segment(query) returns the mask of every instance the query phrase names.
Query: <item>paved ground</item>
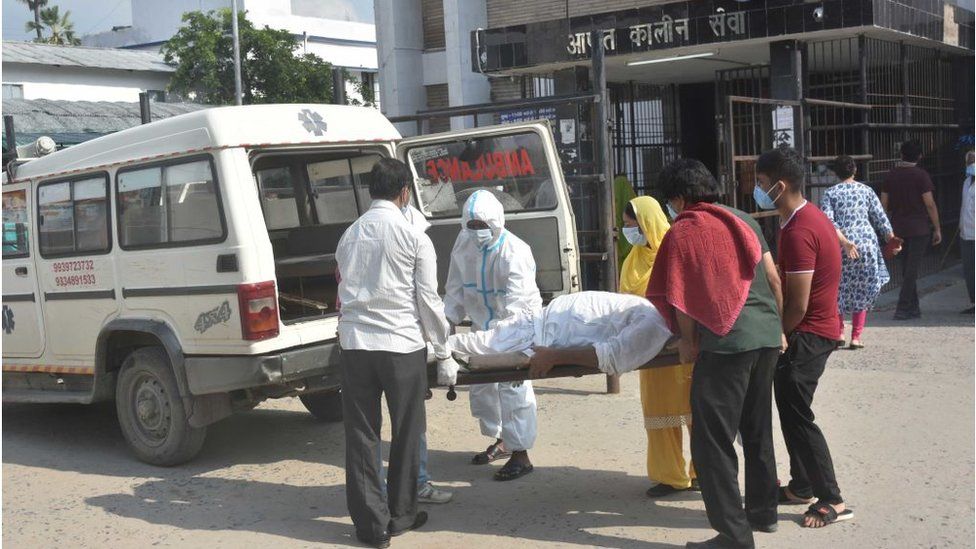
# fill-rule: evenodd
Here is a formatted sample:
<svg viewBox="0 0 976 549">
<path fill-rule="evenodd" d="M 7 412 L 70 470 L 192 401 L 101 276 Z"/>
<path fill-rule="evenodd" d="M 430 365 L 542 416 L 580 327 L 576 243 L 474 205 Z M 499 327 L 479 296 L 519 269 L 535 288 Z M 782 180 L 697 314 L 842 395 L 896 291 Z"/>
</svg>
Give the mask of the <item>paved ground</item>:
<svg viewBox="0 0 976 549">
<path fill-rule="evenodd" d="M 237 547 L 355 545 L 344 502 L 342 426 L 316 424 L 295 399 L 270 403 L 212 426 L 203 454 L 190 465 L 169 470 L 138 464 L 127 452 L 110 407 L 6 405 L 3 409 L 3 541 L 11 547 Z M 844 495 L 856 512 L 856 520 L 819 531 L 803 530 L 796 524 L 801 508 L 781 508 L 781 532 L 756 537 L 761 547 L 971 547 L 974 539 L 974 320 L 955 313 L 966 304 L 964 288 L 941 278 L 924 300 L 925 319 L 909 324 L 892 322 L 888 311 L 870 317 L 864 352 L 836 352 L 821 383 L 816 405 L 820 423 L 828 435 Z M 644 444 L 636 375 L 625 376 L 621 396 L 603 395 L 600 376 L 546 383 L 538 387 L 541 436 L 532 455 L 537 466 L 535 474 L 512 484 L 491 481 L 492 468 L 467 465 L 471 454 L 485 445 L 468 413 L 466 392 L 450 404 L 440 390 L 428 405 L 432 469 L 437 480 L 457 491 L 455 503 L 430 509 L 432 518 L 426 530 L 396 538 L 395 547 L 599 546 L 620 547 L 672 547 L 711 536 L 699 497 L 689 492 L 654 502 L 644 498 Z M 786 453 L 777 430 L 777 454 L 782 476 L 786 475 Z"/>
</svg>

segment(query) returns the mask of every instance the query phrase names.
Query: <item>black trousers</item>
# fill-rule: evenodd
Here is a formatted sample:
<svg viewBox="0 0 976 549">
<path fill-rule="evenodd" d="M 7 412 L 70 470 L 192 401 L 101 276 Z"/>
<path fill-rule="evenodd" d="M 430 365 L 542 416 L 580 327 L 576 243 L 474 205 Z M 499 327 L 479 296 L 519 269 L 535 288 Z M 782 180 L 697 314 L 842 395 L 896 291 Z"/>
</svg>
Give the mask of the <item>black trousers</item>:
<svg viewBox="0 0 976 549">
<path fill-rule="evenodd" d="M 774 385 L 781 426 L 790 460 L 790 490 L 796 495 L 802 497 L 817 497 L 821 503 L 835 504 L 843 502 L 837 482 L 829 449 L 823 433 L 817 425 L 811 407 L 818 382 L 824 371 L 827 360 L 836 345 L 835 341 L 810 333 L 796 332 L 790 336 L 787 352 L 781 356 L 777 365 Z"/>
<path fill-rule="evenodd" d="M 976 255 L 976 251 L 973 246 L 976 245 L 976 241 L 970 240 L 960 239 L 960 245 L 962 260 L 962 265 L 969 298 L 971 304 L 976 302 L 976 292 L 974 292 L 974 284 L 976 284 Z"/>
<path fill-rule="evenodd" d="M 919 299 L 917 288 L 917 280 L 924 255 L 931 242 L 931 235 L 925 235 L 905 238 L 901 254 L 902 280 L 896 314 L 915 315 L 920 314 Z"/>
<path fill-rule="evenodd" d="M 427 386 L 426 348 L 415 352 L 404 354 L 381 351 L 344 350 L 340 356 L 342 375 L 342 399 L 346 444 L 346 495 L 348 508 L 357 532 L 361 537 L 372 539 L 384 536 L 391 529 L 401 530 L 414 523 L 417 510 L 417 480 L 419 468 L 419 447 L 421 435 L 426 431 L 425 400 Z M 382 418 L 381 399 L 385 392 L 391 423 L 392 439 L 388 470 L 387 491 L 384 496 L 380 466 L 376 456 L 380 453 L 380 435 Z"/>
<path fill-rule="evenodd" d="M 691 391 L 691 404 L 694 427 L 691 431 L 691 450 L 710 524 L 727 544 L 739 547 L 755 547 L 750 524 L 765 525 L 777 522 L 777 488 L 771 417 L 773 375 L 779 349 L 761 349 L 736 354 L 702 353 L 695 363 Z M 741 433 L 745 462 L 745 510 L 743 506 L 738 483 L 738 461 L 733 442 L 737 432 Z"/>
</svg>

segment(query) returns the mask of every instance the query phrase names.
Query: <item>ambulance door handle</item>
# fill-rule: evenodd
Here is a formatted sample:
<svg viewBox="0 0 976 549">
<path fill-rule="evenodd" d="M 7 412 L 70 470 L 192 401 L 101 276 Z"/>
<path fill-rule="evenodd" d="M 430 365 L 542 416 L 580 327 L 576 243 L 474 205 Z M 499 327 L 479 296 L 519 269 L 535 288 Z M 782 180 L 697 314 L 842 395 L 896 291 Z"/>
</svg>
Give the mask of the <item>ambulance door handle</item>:
<svg viewBox="0 0 976 549">
<path fill-rule="evenodd" d="M 18 276 L 22 277 L 26 277 L 28 274 L 28 270 L 26 266 L 15 267 L 15 274 Z"/>
</svg>

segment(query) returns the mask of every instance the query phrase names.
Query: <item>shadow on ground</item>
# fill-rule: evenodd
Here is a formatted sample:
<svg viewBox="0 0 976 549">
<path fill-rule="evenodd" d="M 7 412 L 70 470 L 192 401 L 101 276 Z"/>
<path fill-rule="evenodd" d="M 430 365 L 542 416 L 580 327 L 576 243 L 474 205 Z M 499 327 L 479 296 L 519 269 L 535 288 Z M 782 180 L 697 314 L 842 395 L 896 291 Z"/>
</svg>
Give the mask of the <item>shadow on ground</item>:
<svg viewBox="0 0 976 549">
<path fill-rule="evenodd" d="M 241 530 L 286 537 L 302 542 L 358 545 L 348 520 L 342 472 L 344 444 L 341 424 L 320 424 L 303 412 L 260 408 L 233 416 L 211 427 L 205 447 L 197 459 L 181 467 L 161 468 L 137 462 L 128 451 L 117 424 L 112 405 L 4 405 L 4 441 L 17 441 L 4 447 L 3 463 L 99 475 L 135 478 L 132 492 L 97 495 L 85 499 L 85 503 L 114 515 L 187 530 Z M 509 536 L 521 544 L 539 541 L 612 547 L 674 547 L 631 540 L 622 529 L 654 527 L 707 529 L 707 521 L 702 510 L 673 505 L 699 496 L 688 492 L 654 503 L 643 496 L 647 479 L 620 472 L 539 466 L 531 476 L 511 484 L 491 481 L 492 467 L 469 466 L 470 453 L 431 450 L 430 456 L 438 481 L 454 485 L 455 503 L 429 509 L 432 519 L 424 531 L 447 531 L 465 534 Z M 251 476 L 240 471 L 255 466 L 274 468 L 276 478 L 290 477 L 288 468 L 294 468 L 294 478 L 283 484 L 227 476 Z M 340 469 L 332 478 L 311 478 L 296 461 L 329 465 Z M 229 473 L 216 476 L 225 467 Z"/>
</svg>

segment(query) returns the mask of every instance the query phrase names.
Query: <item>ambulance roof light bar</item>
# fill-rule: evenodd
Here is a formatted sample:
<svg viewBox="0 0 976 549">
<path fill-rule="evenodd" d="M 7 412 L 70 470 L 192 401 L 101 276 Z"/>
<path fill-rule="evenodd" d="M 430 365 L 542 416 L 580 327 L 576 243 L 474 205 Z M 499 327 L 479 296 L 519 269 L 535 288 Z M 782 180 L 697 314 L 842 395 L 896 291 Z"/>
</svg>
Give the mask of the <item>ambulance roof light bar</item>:
<svg viewBox="0 0 976 549">
<path fill-rule="evenodd" d="M 698 58 L 709 57 L 715 55 L 715 52 L 703 52 L 701 53 L 689 54 L 670 57 L 658 58 L 627 62 L 627 66 L 637 66 L 641 65 L 675 61 Z"/>
</svg>

